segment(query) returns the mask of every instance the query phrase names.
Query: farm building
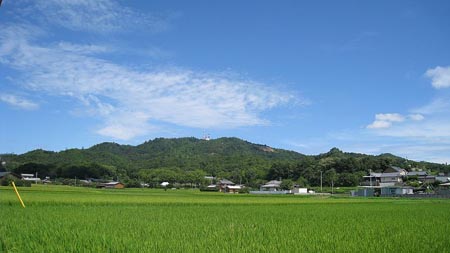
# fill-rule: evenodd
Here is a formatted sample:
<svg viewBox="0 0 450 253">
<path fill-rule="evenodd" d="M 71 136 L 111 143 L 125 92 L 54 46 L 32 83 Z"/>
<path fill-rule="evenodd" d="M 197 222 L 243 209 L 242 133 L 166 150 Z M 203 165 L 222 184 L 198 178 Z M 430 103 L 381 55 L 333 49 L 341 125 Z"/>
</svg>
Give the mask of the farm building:
<svg viewBox="0 0 450 253">
<path fill-rule="evenodd" d="M 211 184 L 207 186 L 207 189 L 213 191 L 213 190 L 217 190 L 217 185 L 213 184 Z"/>
<path fill-rule="evenodd" d="M 293 187 L 295 188 L 291 190 L 291 193 L 296 194 L 307 194 L 309 193 L 307 188 L 305 188 Z"/>
<path fill-rule="evenodd" d="M 123 183 L 117 182 L 109 182 L 107 183 L 103 183 L 98 185 L 97 188 L 101 188 L 114 189 L 121 189 L 125 188 L 125 185 Z"/>
<path fill-rule="evenodd" d="M 413 194 L 413 189 L 412 187 L 404 186 L 389 186 L 387 187 L 381 187 L 381 196 L 391 196 L 398 195 Z"/>
<path fill-rule="evenodd" d="M 351 196 L 354 197 L 373 197 L 375 193 L 375 188 L 373 187 L 363 187 L 358 189 L 354 191 L 351 191 Z"/>
<path fill-rule="evenodd" d="M 439 195 L 443 195 L 448 197 L 446 198 L 450 198 L 450 182 L 445 183 L 439 184 L 439 189 L 438 187 L 437 192 Z"/>
<path fill-rule="evenodd" d="M 358 190 L 351 191 L 351 196 L 355 197 L 359 196 L 360 197 L 385 196 L 384 197 L 401 195 L 405 195 L 414 194 L 413 189 L 413 187 L 407 186 L 376 186 L 370 187 L 366 186 L 362 186 L 357 189 Z"/>
</svg>

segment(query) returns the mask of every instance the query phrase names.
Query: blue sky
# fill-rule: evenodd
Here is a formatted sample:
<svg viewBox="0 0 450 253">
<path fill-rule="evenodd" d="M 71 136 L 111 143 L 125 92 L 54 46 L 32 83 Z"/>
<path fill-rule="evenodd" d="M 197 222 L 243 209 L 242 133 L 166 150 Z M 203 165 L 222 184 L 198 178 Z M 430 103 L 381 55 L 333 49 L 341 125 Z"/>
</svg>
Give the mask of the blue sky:
<svg viewBox="0 0 450 253">
<path fill-rule="evenodd" d="M 135 145 L 157 137 L 201 137 L 208 132 L 212 138 L 235 136 L 249 141 L 308 154 L 319 154 L 335 146 L 345 151 L 371 154 L 390 153 L 411 159 L 450 163 L 450 3 L 446 1 L 178 1 L 50 0 L 44 1 L 18 0 L 4 0 L 0 10 L 0 153 L 22 153 L 38 148 L 57 151 L 69 148 L 85 148 L 106 141 Z"/>
</svg>

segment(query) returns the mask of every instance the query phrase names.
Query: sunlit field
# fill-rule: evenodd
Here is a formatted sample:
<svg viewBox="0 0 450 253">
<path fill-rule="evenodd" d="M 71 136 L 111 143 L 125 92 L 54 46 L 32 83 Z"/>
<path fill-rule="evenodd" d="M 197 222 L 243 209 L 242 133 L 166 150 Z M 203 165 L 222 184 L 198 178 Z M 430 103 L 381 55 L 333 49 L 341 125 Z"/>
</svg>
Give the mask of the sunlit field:
<svg viewBox="0 0 450 253">
<path fill-rule="evenodd" d="M 399 199 L 331 197 L 235 195 L 218 193 L 205 193 L 193 190 L 167 190 L 135 189 L 113 190 L 80 188 L 59 186 L 34 186 L 19 189 L 25 203 L 26 209 L 21 207 L 11 187 L 0 187 L 0 252 L 7 252 L 446 252 L 450 251 L 450 200 Z"/>
</svg>

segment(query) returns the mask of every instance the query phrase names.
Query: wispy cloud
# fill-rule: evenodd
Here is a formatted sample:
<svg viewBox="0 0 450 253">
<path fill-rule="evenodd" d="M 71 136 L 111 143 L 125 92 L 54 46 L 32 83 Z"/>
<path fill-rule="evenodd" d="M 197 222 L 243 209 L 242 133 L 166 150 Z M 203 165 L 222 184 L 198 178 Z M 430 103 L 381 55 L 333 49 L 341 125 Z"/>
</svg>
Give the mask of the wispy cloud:
<svg viewBox="0 0 450 253">
<path fill-rule="evenodd" d="M 56 47 L 61 50 L 64 51 L 71 53 L 88 55 L 92 54 L 107 53 L 113 51 L 113 49 L 109 47 L 105 46 L 95 45 L 83 45 L 66 42 L 63 41 L 56 44 Z"/>
<path fill-rule="evenodd" d="M 0 33 L 0 45 L 9 45 L 0 48 L 0 61 L 9 67 L 21 72 L 22 76 L 19 84 L 26 89 L 55 96 L 69 96 L 78 100 L 87 110 L 90 115 L 100 116 L 103 120 L 103 125 L 97 130 L 99 134 L 120 139 L 130 139 L 157 130 L 159 121 L 181 126 L 201 128 L 230 128 L 269 124 L 267 120 L 260 117 L 260 112 L 294 101 L 295 97 L 289 93 L 280 91 L 266 84 L 242 78 L 237 75 L 225 73 L 200 72 L 182 68 L 169 68 L 152 70 L 146 69 L 134 69 L 101 59 L 92 54 L 79 51 L 102 52 L 104 48 L 97 45 L 84 45 L 61 42 L 46 45 L 35 43 L 32 36 L 25 32 L 17 35 L 13 32 L 19 29 L 26 30 L 34 27 L 15 27 L 11 25 Z"/>
<path fill-rule="evenodd" d="M 20 6 L 22 12 L 15 14 L 22 17 L 32 18 L 38 21 L 66 28 L 75 31 L 79 31 L 107 33 L 119 31 L 128 31 L 136 27 L 145 27 L 147 32 L 157 32 L 167 30 L 170 26 L 170 20 L 176 15 L 172 14 L 158 14 L 143 13 L 137 10 L 121 5 L 116 1 L 110 0 L 49 0 L 43 1 L 23 0 L 19 0 L 14 3 Z"/>
<path fill-rule="evenodd" d="M 421 121 L 425 119 L 425 117 L 421 114 L 410 114 L 408 117 L 412 120 L 417 121 Z"/>
<path fill-rule="evenodd" d="M 0 101 L 1 101 L 15 107 L 26 110 L 35 110 L 39 108 L 39 105 L 36 103 L 22 97 L 10 94 L 0 94 Z"/>
<path fill-rule="evenodd" d="M 431 114 L 435 114 L 449 112 L 450 110 L 450 100 L 447 98 L 439 97 L 434 99 L 429 103 L 423 106 L 413 109 L 412 112 L 415 113 L 428 115 Z"/>
<path fill-rule="evenodd" d="M 438 66 L 432 69 L 428 69 L 425 74 L 428 77 L 432 79 L 432 86 L 438 89 L 441 88 L 446 88 L 450 87 L 450 66 L 444 67 Z"/>
</svg>

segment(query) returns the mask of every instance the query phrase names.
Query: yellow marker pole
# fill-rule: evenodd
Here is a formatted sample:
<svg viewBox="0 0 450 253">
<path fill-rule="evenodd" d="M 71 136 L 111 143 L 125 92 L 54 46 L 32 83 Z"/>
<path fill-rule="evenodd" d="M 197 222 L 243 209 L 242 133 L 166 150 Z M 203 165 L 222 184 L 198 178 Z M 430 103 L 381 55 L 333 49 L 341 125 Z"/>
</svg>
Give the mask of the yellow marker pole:
<svg viewBox="0 0 450 253">
<path fill-rule="evenodd" d="M 23 208 L 25 208 L 25 206 L 22 200 L 16 187 L 14 181 L 11 182 L 11 183 L 18 198 Z"/>
</svg>

